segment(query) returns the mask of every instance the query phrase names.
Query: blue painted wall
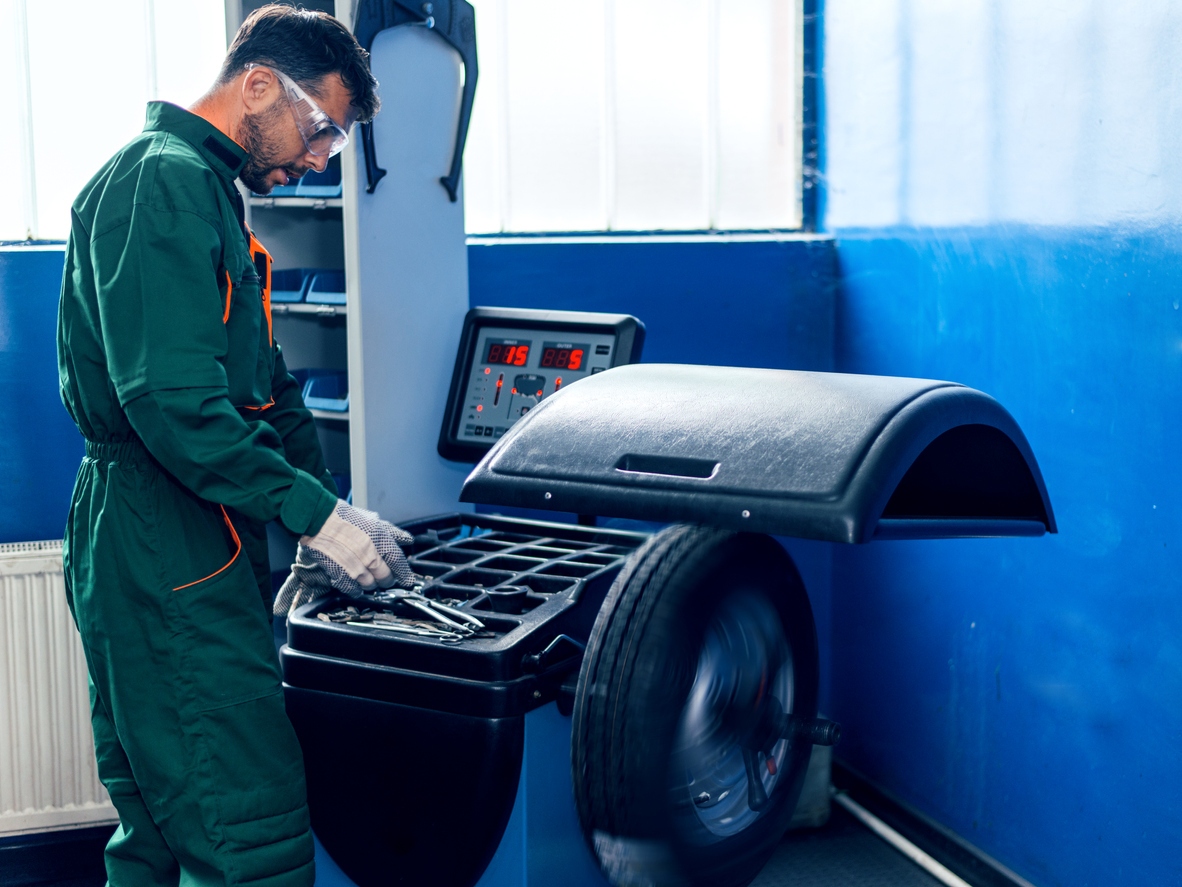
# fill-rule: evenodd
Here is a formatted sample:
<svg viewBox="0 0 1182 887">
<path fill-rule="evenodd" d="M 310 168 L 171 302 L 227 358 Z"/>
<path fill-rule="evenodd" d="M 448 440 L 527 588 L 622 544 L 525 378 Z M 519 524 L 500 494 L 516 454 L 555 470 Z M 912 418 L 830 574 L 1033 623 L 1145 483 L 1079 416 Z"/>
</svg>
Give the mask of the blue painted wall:
<svg viewBox="0 0 1182 887">
<path fill-rule="evenodd" d="M 986 390 L 1008 407 L 1027 433 L 1044 473 L 1062 533 L 1042 539 L 877 544 L 834 552 L 831 705 L 846 727 L 840 754 L 846 761 L 1039 885 L 1182 884 L 1182 594 L 1182 473 L 1176 453 L 1182 436 L 1182 163 L 1182 108 L 1177 99 L 1182 8 L 1165 0 L 1068 3 L 827 0 L 826 8 L 827 224 L 837 237 L 842 284 L 838 313 L 837 369 L 952 379 Z"/>
<path fill-rule="evenodd" d="M 64 258 L 63 247 L 0 246 L 0 543 L 60 539 L 63 534 L 74 478 L 83 453 L 82 439 L 62 405 L 58 391 L 56 355 L 56 315 Z"/>
</svg>

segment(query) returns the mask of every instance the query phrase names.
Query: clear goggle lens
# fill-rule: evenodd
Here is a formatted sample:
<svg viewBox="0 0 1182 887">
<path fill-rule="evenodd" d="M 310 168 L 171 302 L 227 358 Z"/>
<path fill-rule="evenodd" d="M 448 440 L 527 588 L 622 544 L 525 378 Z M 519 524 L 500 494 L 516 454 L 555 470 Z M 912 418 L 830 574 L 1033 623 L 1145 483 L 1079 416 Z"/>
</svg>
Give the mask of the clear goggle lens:
<svg viewBox="0 0 1182 887">
<path fill-rule="evenodd" d="M 304 90 L 283 72 L 271 68 L 284 87 L 295 122 L 307 149 L 313 155 L 330 157 L 340 152 L 349 142 L 349 135 L 326 114 Z M 249 64 L 248 69 L 257 65 Z"/>
</svg>

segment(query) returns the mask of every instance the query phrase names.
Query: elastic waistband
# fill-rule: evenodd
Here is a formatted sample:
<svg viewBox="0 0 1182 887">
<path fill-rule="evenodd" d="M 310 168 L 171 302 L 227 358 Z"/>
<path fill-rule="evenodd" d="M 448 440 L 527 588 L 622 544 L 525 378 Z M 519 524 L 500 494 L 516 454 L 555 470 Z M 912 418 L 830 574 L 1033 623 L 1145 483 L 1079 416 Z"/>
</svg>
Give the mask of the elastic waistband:
<svg viewBox="0 0 1182 887">
<path fill-rule="evenodd" d="M 85 443 L 85 452 L 87 457 L 97 461 L 139 465 L 153 465 L 154 461 L 145 447 L 139 440 L 101 442 L 87 439 Z"/>
</svg>

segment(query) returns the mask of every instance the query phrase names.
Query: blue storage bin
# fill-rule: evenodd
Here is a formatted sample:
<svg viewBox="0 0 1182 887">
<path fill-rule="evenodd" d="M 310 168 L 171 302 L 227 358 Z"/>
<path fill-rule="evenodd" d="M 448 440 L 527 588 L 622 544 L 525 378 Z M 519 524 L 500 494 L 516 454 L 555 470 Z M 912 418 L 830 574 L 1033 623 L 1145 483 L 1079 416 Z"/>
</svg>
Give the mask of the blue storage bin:
<svg viewBox="0 0 1182 887">
<path fill-rule="evenodd" d="M 346 304 L 345 281 L 345 275 L 343 271 L 320 271 L 313 275 L 307 289 L 305 301 L 314 304 L 342 305 Z"/>
<path fill-rule="evenodd" d="M 289 269 L 272 270 L 271 275 L 272 284 L 271 297 L 272 303 L 298 303 L 304 300 L 310 277 L 315 273 L 316 269 L 306 269 L 297 268 Z"/>
<path fill-rule="evenodd" d="M 303 395 L 305 404 L 308 408 L 336 412 L 344 412 L 348 410 L 349 403 L 347 373 L 340 370 L 330 370 L 314 369 L 308 371 L 309 376 L 304 388 Z"/>
<path fill-rule="evenodd" d="M 338 198 L 342 196 L 340 155 L 330 159 L 327 167 L 323 173 L 311 169 L 300 179 L 296 188 L 296 196 L 316 198 Z"/>
<path fill-rule="evenodd" d="M 295 182 L 290 184 L 274 186 L 268 194 L 259 194 L 256 192 L 251 192 L 253 197 L 265 198 L 288 197 L 294 197 L 298 195 L 299 179 Z"/>
</svg>

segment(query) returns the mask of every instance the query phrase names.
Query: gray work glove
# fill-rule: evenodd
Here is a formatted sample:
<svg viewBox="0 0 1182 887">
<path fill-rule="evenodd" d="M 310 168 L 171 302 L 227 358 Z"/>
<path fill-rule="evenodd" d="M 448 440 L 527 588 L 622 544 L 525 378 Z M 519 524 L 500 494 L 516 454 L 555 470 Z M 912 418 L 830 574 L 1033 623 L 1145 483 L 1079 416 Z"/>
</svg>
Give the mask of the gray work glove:
<svg viewBox="0 0 1182 887">
<path fill-rule="evenodd" d="M 278 593 L 273 611 L 277 615 L 286 615 L 300 605 L 324 596 L 333 589 L 357 600 L 379 588 L 413 588 L 413 574 L 400 546 L 412 544 L 413 538 L 403 530 L 381 519 L 376 513 L 357 508 L 341 500 L 320 531 L 314 535 L 301 537 L 291 574 Z"/>
<path fill-rule="evenodd" d="M 312 559 L 305 548 L 301 545 L 297 547 L 296 561 L 292 565 L 291 572 L 277 593 L 273 606 L 273 615 L 285 618 L 297 608 L 332 593 L 332 583 L 326 571 Z"/>
</svg>

